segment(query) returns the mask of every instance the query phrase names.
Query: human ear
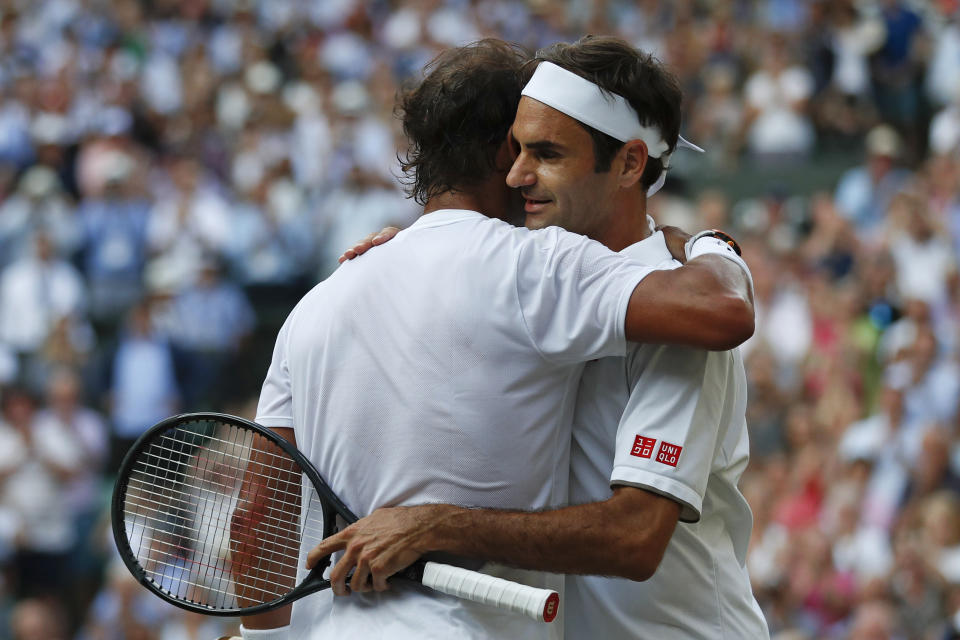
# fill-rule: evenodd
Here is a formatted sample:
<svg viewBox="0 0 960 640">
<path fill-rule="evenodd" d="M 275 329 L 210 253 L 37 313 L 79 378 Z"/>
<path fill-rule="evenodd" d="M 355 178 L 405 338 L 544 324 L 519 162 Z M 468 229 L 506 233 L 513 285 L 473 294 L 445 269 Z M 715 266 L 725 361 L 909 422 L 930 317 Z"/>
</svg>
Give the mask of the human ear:
<svg viewBox="0 0 960 640">
<path fill-rule="evenodd" d="M 621 187 L 627 188 L 632 186 L 640 181 L 648 160 L 648 152 L 646 144 L 641 140 L 630 140 L 625 143 L 618 154 L 621 160 L 618 181 Z"/>
</svg>

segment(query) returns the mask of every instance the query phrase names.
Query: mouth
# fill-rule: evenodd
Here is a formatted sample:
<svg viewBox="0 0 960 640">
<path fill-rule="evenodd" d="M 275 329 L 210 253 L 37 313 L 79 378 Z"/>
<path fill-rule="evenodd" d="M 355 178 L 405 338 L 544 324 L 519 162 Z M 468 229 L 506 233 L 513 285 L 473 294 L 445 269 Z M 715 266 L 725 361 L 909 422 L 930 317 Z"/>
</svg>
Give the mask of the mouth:
<svg viewBox="0 0 960 640">
<path fill-rule="evenodd" d="M 553 201 L 548 199 L 539 199 L 524 195 L 524 200 L 525 204 L 524 209 L 527 214 L 534 214 L 540 213 Z"/>
</svg>

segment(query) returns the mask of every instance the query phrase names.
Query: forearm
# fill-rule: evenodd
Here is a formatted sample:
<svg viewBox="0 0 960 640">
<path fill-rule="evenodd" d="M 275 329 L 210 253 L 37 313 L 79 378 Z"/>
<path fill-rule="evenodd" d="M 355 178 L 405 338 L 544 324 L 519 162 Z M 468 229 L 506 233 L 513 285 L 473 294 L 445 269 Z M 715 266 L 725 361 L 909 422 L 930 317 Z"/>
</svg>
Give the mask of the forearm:
<svg viewBox="0 0 960 640">
<path fill-rule="evenodd" d="M 754 325 L 753 295 L 746 272 L 734 262 L 717 255 L 704 255 L 688 262 L 684 267 L 669 271 L 655 271 L 642 280 L 633 291 L 627 313 L 626 332 L 628 340 L 639 342 L 674 344 L 714 350 L 727 350 L 737 346 L 753 335 Z"/>
<path fill-rule="evenodd" d="M 679 505 L 639 489 L 625 489 L 635 494 L 646 494 L 626 500 L 615 497 L 605 501 L 539 512 L 529 512 L 476 509 L 438 505 L 444 511 L 424 543 L 430 550 L 483 559 L 525 569 L 574 574 L 612 575 L 638 580 L 646 580 L 656 569 L 679 515 Z"/>
<path fill-rule="evenodd" d="M 288 626 L 290 623 L 292 605 L 286 605 L 286 606 L 263 613 L 251 616 L 241 616 L 241 624 L 247 629 L 273 629 Z"/>
<path fill-rule="evenodd" d="M 426 543 L 433 551 L 441 551 L 463 556 L 477 558 L 525 569 L 564 573 L 614 575 L 623 565 L 612 556 L 607 533 L 599 518 L 600 509 L 594 504 L 541 512 L 522 512 L 452 507 L 443 517 L 433 535 Z"/>
<path fill-rule="evenodd" d="M 250 459 L 230 525 L 231 567 L 238 604 L 242 607 L 250 607 L 269 602 L 291 591 L 296 583 L 296 565 L 287 559 L 291 551 L 288 523 L 296 522 L 300 515 L 299 500 L 283 501 L 279 510 L 277 495 L 300 495 L 300 475 L 293 463 L 279 456 L 275 445 L 258 437 L 251 449 Z M 245 629 L 273 629 L 289 625 L 292 608 L 288 605 L 262 614 L 240 617 Z M 281 510 L 290 510 L 285 515 Z"/>
</svg>

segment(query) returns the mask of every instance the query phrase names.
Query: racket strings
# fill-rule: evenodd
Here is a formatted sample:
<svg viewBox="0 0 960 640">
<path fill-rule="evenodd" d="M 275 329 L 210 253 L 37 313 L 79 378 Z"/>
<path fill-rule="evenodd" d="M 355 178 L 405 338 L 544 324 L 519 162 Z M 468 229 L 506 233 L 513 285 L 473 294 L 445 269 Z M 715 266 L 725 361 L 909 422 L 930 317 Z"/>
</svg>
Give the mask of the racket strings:
<svg viewBox="0 0 960 640">
<path fill-rule="evenodd" d="M 175 488 L 166 488 L 167 493 L 169 493 L 168 502 L 161 502 L 140 496 L 135 500 L 143 500 L 184 512 L 188 516 L 193 514 L 198 505 L 193 503 L 189 499 L 195 495 L 186 493 Z M 139 477 L 147 477 L 162 481 L 167 479 L 152 472 L 147 468 L 143 468 L 141 474 L 131 478 L 131 484 L 135 484 L 148 490 L 153 485 L 142 482 Z M 314 517 L 314 514 L 308 514 L 309 517 L 305 518 L 306 523 L 322 531 L 323 519 Z M 218 483 L 211 483 L 217 486 L 219 491 L 230 493 L 237 488 Z M 264 517 L 279 522 L 287 522 L 269 515 Z M 184 506 L 180 507 L 174 506 L 174 502 L 179 502 Z M 290 533 L 299 534 L 298 530 L 290 529 Z M 260 477 L 267 477 L 260 474 L 251 474 Z M 164 514 L 173 517 L 177 517 L 172 514 Z M 175 496 L 182 496 L 178 501 Z"/>
<path fill-rule="evenodd" d="M 286 595 L 297 584 L 298 568 L 302 567 L 301 539 L 322 539 L 325 530 L 324 511 L 311 483 L 307 482 L 308 498 L 303 508 L 303 477 L 298 464 L 278 446 L 249 429 L 214 421 L 200 421 L 174 426 L 142 449 L 134 465 L 124 499 L 125 527 L 130 547 L 147 577 L 172 597 L 214 609 L 235 609 L 274 601 Z"/>
</svg>

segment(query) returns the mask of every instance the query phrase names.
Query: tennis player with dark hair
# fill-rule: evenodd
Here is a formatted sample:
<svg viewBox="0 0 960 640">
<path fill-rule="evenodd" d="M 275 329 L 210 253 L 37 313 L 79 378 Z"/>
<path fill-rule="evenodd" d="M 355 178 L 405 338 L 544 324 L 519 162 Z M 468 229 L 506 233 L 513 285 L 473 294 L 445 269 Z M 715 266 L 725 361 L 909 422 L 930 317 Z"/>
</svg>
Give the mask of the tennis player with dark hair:
<svg viewBox="0 0 960 640">
<path fill-rule="evenodd" d="M 474 509 L 440 505 L 381 510 L 319 546 L 315 556 L 345 547 L 348 553 L 333 572 L 339 581 L 354 564 L 373 566 L 373 585 L 383 587 L 383 577 L 428 551 L 446 551 L 526 568 L 577 574 L 567 578 L 564 616 L 568 638 L 765 638 L 770 634 L 753 595 L 744 562 L 753 518 L 737 484 L 747 463 L 746 388 L 742 359 L 738 351 L 712 352 L 675 346 L 636 344 L 625 355 L 588 363 L 582 379 L 573 424 L 570 499 L 576 506 L 538 512 Z M 680 266 L 646 216 L 646 198 L 660 186 L 676 145 L 693 146 L 679 138 L 681 92 L 674 78 L 655 60 L 616 38 L 588 37 L 573 45 L 559 44 L 538 53 L 534 77 L 526 85 L 511 132 L 516 158 L 506 181 L 524 196 L 527 228 L 558 226 L 586 235 L 651 267 L 670 270 Z M 692 256 L 713 249 L 747 269 L 725 237 L 705 233 L 687 245 Z"/>
<path fill-rule="evenodd" d="M 425 80 L 402 99 L 401 111 L 411 150 L 405 167 L 413 173 L 413 191 L 425 204 L 422 218 L 363 259 L 345 265 L 301 299 L 281 329 L 259 403 L 256 419 L 297 444 L 352 511 L 367 515 L 379 507 L 441 502 L 509 509 L 544 509 L 566 502 L 573 401 L 585 361 L 626 354 L 627 340 L 684 344 L 722 350 L 744 341 L 753 331 L 753 307 L 743 269 L 722 257 L 707 254 L 674 271 L 654 271 L 587 238 L 555 227 L 534 232 L 506 224 L 512 195 L 504 183 L 513 159 L 505 140 L 523 85 L 521 53 L 499 41 L 487 41 L 443 53 L 431 66 Z M 305 598 L 288 609 L 243 619 L 245 638 L 327 637 L 400 638 L 560 638 L 562 628 L 404 585 L 386 591 L 381 566 L 366 564 L 361 556 L 354 579 L 358 593 L 348 598 Z M 562 576 L 498 567 L 501 575 L 529 585 L 562 588 Z M 626 162 L 613 161 L 625 185 L 640 180 L 646 154 L 638 147 Z M 375 592 L 365 592 L 371 570 Z"/>
</svg>

